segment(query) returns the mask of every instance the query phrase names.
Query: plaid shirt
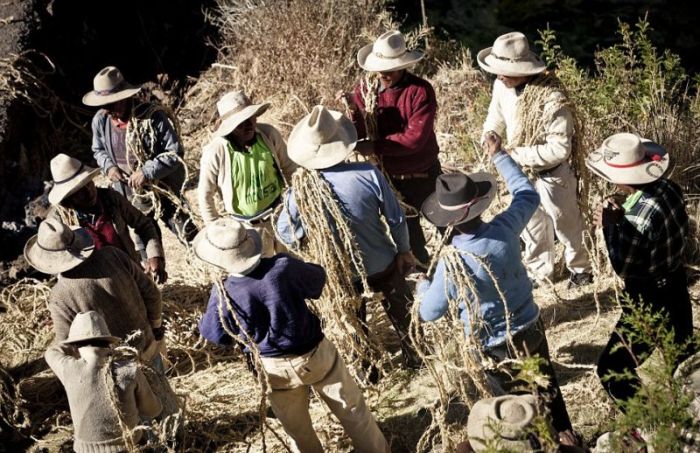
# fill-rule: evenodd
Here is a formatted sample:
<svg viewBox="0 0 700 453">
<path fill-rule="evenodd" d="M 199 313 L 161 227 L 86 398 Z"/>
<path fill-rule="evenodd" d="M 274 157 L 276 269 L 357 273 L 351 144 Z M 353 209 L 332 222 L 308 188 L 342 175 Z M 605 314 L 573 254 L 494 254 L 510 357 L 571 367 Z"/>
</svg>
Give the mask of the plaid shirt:
<svg viewBox="0 0 700 453">
<path fill-rule="evenodd" d="M 643 189 L 642 197 L 625 215 L 617 224 L 608 226 L 604 231 L 611 262 L 615 271 L 623 278 L 633 277 L 644 278 L 654 275 L 664 275 L 676 270 L 682 263 L 686 237 L 688 230 L 688 218 L 682 192 L 678 185 L 664 178 L 662 178 Z"/>
</svg>

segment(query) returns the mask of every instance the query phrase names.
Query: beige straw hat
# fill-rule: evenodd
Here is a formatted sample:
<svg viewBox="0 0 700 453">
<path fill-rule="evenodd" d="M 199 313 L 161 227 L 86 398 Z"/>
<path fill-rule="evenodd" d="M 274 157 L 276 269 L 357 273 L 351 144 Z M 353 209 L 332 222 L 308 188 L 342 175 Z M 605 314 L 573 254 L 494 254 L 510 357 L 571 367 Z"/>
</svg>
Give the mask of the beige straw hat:
<svg viewBox="0 0 700 453">
<path fill-rule="evenodd" d="M 416 50 L 407 50 L 405 39 L 402 33 L 398 31 L 388 31 L 377 38 L 374 43 L 363 47 L 358 51 L 357 58 L 358 63 L 364 70 L 375 72 L 388 72 L 407 68 L 419 62 L 424 56 L 423 52 Z"/>
<path fill-rule="evenodd" d="M 140 91 L 142 87 L 132 85 L 126 82 L 122 74 L 119 69 L 113 66 L 109 66 L 104 68 L 94 77 L 93 84 L 94 89 L 83 96 L 82 100 L 83 104 L 90 106 L 100 106 L 110 104 L 131 97 Z"/>
<path fill-rule="evenodd" d="M 120 342 L 119 338 L 111 335 L 105 321 L 104 317 L 99 313 L 95 311 L 79 312 L 71 324 L 68 337 L 60 343 L 65 344 L 69 344 L 91 340 L 105 340 L 114 343 Z"/>
<path fill-rule="evenodd" d="M 71 195 L 87 184 L 90 181 L 99 173 L 99 169 L 86 166 L 81 161 L 62 153 L 55 156 L 50 162 L 51 173 L 54 184 L 48 196 L 49 202 L 54 205 L 58 205 L 67 197 Z"/>
<path fill-rule="evenodd" d="M 545 71 L 546 66 L 535 53 L 530 50 L 528 41 L 525 35 L 519 32 L 511 32 L 498 37 L 494 42 L 493 46 L 480 51 L 477 56 L 477 62 L 482 69 L 493 74 L 513 77 L 517 77 L 535 75 Z"/>
<path fill-rule="evenodd" d="M 94 243 L 87 231 L 79 227 L 70 227 L 56 219 L 48 218 L 39 225 L 38 234 L 30 238 L 27 242 L 24 249 L 24 256 L 28 263 L 41 272 L 48 274 L 58 274 L 72 269 L 85 261 L 94 251 Z"/>
<path fill-rule="evenodd" d="M 667 171 L 669 164 L 669 155 L 662 146 L 647 139 L 641 138 L 635 134 L 629 133 L 619 133 L 606 138 L 598 149 L 589 154 L 586 160 L 587 167 L 600 177 L 612 183 L 633 185 L 650 183 L 660 178 Z"/>
<path fill-rule="evenodd" d="M 221 123 L 217 129 L 212 135 L 222 137 L 228 135 L 237 127 L 251 117 L 256 117 L 264 113 L 270 107 L 270 103 L 256 104 L 252 104 L 251 100 L 247 97 L 243 90 L 228 92 L 217 102 L 217 110 L 219 114 Z"/>
<path fill-rule="evenodd" d="M 328 168 L 341 162 L 352 152 L 357 141 L 357 133 L 353 124 L 346 116 L 339 112 L 327 109 L 323 106 L 318 105 L 296 125 L 289 136 L 288 147 L 288 154 L 290 159 L 302 167 L 309 169 L 321 169 Z"/>
<path fill-rule="evenodd" d="M 201 260 L 234 274 L 245 274 L 253 270 L 259 264 L 262 248 L 261 238 L 256 231 L 233 219 L 225 217 L 220 218 L 208 225 L 198 233 L 193 242 L 193 249 L 196 256 Z"/>
</svg>

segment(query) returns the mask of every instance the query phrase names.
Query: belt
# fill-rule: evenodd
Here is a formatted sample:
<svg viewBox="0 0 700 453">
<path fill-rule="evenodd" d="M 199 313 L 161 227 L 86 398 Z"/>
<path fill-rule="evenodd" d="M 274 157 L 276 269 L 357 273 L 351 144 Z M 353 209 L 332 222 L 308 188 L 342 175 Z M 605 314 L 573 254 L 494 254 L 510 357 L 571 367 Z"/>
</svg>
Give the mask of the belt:
<svg viewBox="0 0 700 453">
<path fill-rule="evenodd" d="M 560 167 L 562 165 L 560 164 L 557 165 L 551 168 L 537 172 L 538 175 L 541 176 L 546 176 L 550 174 Z"/>
<path fill-rule="evenodd" d="M 390 175 L 391 179 L 399 180 L 418 179 L 424 179 L 429 177 L 430 175 L 427 173 L 410 173 L 412 174 Z"/>
</svg>

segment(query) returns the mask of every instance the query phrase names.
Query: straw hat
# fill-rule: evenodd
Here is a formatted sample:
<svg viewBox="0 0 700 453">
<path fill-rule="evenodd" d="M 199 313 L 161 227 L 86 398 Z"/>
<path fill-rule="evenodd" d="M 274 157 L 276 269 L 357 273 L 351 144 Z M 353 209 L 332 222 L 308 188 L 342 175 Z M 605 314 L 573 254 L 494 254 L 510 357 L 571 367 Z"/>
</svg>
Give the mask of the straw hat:
<svg viewBox="0 0 700 453">
<path fill-rule="evenodd" d="M 477 62 L 482 69 L 493 74 L 513 77 L 517 77 L 535 75 L 545 71 L 546 65 L 540 60 L 538 56 L 529 49 L 528 41 L 525 35 L 519 32 L 511 32 L 498 37 L 494 42 L 493 46 L 480 51 L 477 56 Z"/>
<path fill-rule="evenodd" d="M 388 31 L 377 38 L 374 43 L 363 47 L 358 51 L 357 58 L 358 63 L 364 70 L 375 72 L 385 72 L 398 70 L 407 68 L 414 65 L 424 57 L 423 52 L 416 50 L 407 50 L 405 39 L 402 33 L 398 31 Z"/>
<path fill-rule="evenodd" d="M 228 135 L 237 127 L 251 117 L 256 117 L 264 113 L 270 107 L 270 103 L 256 104 L 252 104 L 251 100 L 247 97 L 243 90 L 229 92 L 224 95 L 216 104 L 221 123 L 217 129 L 212 135 L 222 137 Z"/>
<path fill-rule="evenodd" d="M 196 256 L 201 260 L 234 274 L 245 274 L 251 272 L 258 264 L 261 256 L 262 246 L 260 235 L 253 229 L 248 228 L 242 223 L 230 218 L 220 218 L 207 226 L 197 234 L 193 242 L 193 249 Z"/>
<path fill-rule="evenodd" d="M 70 344 L 90 340 L 105 340 L 115 344 L 121 340 L 119 338 L 111 335 L 105 321 L 104 317 L 99 313 L 95 311 L 88 311 L 86 312 L 78 313 L 71 324 L 68 337 L 60 343 L 65 344 Z"/>
<path fill-rule="evenodd" d="M 352 122 L 340 112 L 329 110 L 319 105 L 313 108 L 311 112 L 296 124 L 289 137 L 288 144 L 288 154 L 290 159 L 302 167 L 309 169 L 321 169 L 328 168 L 341 162 L 352 152 L 357 141 L 357 132 Z"/>
<path fill-rule="evenodd" d="M 498 397 L 483 399 L 474 404 L 468 416 L 467 429 L 470 444 L 475 451 L 487 451 L 487 445 L 496 445 L 500 449 L 511 451 L 532 451 L 533 447 L 527 437 L 528 429 L 532 429 L 532 424 L 537 416 L 536 401 L 532 395 L 506 395 Z"/>
<path fill-rule="evenodd" d="M 109 66 L 104 68 L 94 77 L 93 84 L 94 89 L 83 96 L 82 100 L 83 104 L 90 106 L 100 106 L 110 104 L 131 97 L 140 91 L 142 87 L 132 85 L 126 82 L 122 74 L 119 69 L 113 66 Z"/>
<path fill-rule="evenodd" d="M 28 263 L 40 271 L 47 274 L 58 274 L 72 269 L 85 261 L 94 251 L 94 243 L 87 231 L 79 227 L 70 227 L 56 219 L 48 218 L 39 225 L 38 234 L 30 238 L 27 242 L 24 249 L 24 256 Z"/>
<path fill-rule="evenodd" d="M 439 175 L 436 181 L 436 191 L 427 197 L 421 208 L 422 214 L 432 223 L 440 227 L 462 224 L 475 218 L 486 210 L 493 200 L 496 194 L 497 183 L 493 175 L 485 172 L 479 172 L 468 175 L 457 173 Z"/>
<path fill-rule="evenodd" d="M 667 171 L 669 164 L 669 155 L 660 145 L 631 133 L 617 133 L 604 140 L 602 145 L 588 156 L 586 160 L 587 167 L 600 177 L 612 183 L 633 185 L 650 183 L 660 178 Z"/>
<path fill-rule="evenodd" d="M 77 191 L 84 186 L 90 181 L 99 173 L 99 169 L 86 166 L 81 161 L 62 153 L 55 156 L 50 162 L 51 173 L 54 184 L 48 196 L 49 202 L 54 205 L 59 205 L 64 199 Z"/>
</svg>

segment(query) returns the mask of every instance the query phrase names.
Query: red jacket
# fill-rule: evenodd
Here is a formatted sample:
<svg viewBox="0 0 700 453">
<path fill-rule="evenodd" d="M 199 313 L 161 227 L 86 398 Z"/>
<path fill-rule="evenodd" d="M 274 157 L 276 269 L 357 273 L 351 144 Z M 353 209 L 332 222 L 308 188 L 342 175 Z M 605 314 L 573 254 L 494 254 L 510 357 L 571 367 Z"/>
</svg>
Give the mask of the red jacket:
<svg viewBox="0 0 700 453">
<path fill-rule="evenodd" d="M 381 157 L 386 172 L 390 175 L 397 175 L 419 173 L 426 173 L 429 169 L 438 164 L 438 156 L 439 149 L 434 129 L 434 123 L 437 107 L 434 90 L 428 81 L 406 72 L 404 78 L 394 87 L 386 89 L 378 93 L 377 106 L 377 128 L 379 137 L 375 143 L 375 152 Z M 362 113 L 357 112 L 351 116 L 360 138 L 367 137 Z M 353 100 L 363 113 L 365 107 L 358 84 L 354 89 Z"/>
</svg>

